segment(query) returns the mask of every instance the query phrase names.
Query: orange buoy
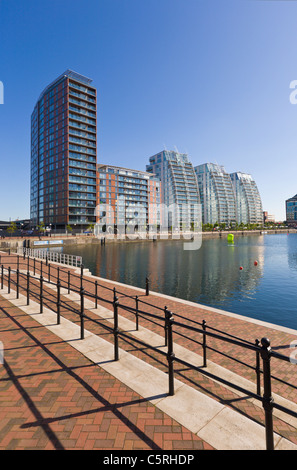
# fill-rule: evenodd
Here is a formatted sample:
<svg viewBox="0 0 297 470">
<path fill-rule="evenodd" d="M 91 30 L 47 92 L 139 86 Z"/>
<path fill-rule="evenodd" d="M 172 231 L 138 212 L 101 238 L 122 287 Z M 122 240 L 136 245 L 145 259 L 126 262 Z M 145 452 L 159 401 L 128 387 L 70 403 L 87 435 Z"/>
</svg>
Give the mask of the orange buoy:
<svg viewBox="0 0 297 470">
<path fill-rule="evenodd" d="M 257 266 L 258 264 L 258 262 L 256 261 L 254 261 L 254 265 Z"/>
<path fill-rule="evenodd" d="M 243 270 L 243 267 L 241 265 L 239 269 L 242 270 Z"/>
</svg>

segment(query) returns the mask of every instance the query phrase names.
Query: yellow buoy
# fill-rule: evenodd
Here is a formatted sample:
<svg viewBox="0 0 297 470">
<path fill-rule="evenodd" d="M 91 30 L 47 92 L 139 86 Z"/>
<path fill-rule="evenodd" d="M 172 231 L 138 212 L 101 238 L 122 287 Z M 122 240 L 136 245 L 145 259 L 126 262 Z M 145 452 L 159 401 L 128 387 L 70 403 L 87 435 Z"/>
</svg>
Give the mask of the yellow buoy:
<svg viewBox="0 0 297 470">
<path fill-rule="evenodd" d="M 233 243 L 234 241 L 234 235 L 232 234 L 228 234 L 227 238 L 228 242 Z"/>
</svg>

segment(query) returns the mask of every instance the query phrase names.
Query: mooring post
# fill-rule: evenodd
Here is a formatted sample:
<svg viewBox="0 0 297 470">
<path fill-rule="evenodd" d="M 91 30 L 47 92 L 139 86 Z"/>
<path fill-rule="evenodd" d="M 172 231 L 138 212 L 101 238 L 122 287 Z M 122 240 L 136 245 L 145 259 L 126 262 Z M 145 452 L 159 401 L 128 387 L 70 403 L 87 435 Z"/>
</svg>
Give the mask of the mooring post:
<svg viewBox="0 0 297 470">
<path fill-rule="evenodd" d="M 146 296 L 149 296 L 149 279 L 150 278 L 146 277 Z"/>
</svg>

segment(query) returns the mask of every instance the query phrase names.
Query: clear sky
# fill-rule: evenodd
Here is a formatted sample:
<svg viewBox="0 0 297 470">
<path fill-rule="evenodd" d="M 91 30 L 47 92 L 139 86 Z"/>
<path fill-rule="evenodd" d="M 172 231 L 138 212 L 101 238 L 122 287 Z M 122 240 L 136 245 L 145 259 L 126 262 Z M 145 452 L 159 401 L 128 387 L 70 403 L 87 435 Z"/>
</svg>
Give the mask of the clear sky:
<svg viewBox="0 0 297 470">
<path fill-rule="evenodd" d="M 256 0 L 0 0 L 0 80 L 4 85 L 4 104 L 0 104 L 0 220 L 29 217 L 30 185 L 30 117 L 39 95 L 45 87 L 68 68 L 91 78 L 98 91 L 98 162 L 144 170 L 150 156 L 165 148 L 188 153 L 193 165 L 210 162 L 222 164 L 228 172 L 239 171 L 250 173 L 256 180 L 262 197 L 263 208 L 280 220 L 285 218 L 284 201 L 297 193 L 296 163 L 297 149 L 297 106 L 290 102 L 290 82 L 297 79 L 297 1 Z"/>
</svg>

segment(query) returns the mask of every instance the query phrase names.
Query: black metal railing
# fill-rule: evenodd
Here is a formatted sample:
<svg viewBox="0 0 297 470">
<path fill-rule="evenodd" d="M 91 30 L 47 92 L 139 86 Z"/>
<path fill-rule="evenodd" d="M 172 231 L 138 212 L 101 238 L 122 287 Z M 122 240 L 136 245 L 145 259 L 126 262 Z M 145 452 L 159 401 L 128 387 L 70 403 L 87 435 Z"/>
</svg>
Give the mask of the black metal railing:
<svg viewBox="0 0 297 470">
<path fill-rule="evenodd" d="M 264 409 L 265 417 L 266 447 L 268 451 L 274 449 L 273 428 L 273 409 L 277 409 L 297 418 L 297 413 L 273 401 L 271 379 L 275 379 L 293 387 L 295 386 L 271 374 L 271 357 L 289 363 L 291 358 L 271 350 L 270 340 L 264 337 L 260 341 L 256 339 L 255 344 L 207 325 L 205 319 L 200 323 L 177 313 L 173 314 L 166 306 L 162 308 L 143 300 L 137 295 L 129 295 L 113 288 L 101 284 L 96 280 L 87 279 L 84 275 L 84 267 L 82 266 L 79 274 L 56 265 L 52 268 L 50 264 L 34 258 L 6 255 L 0 254 L 0 284 L 3 291 L 5 284 L 9 294 L 14 285 L 17 299 L 20 294 L 20 289 L 23 289 L 28 306 L 32 297 L 39 303 L 41 315 L 49 297 L 54 304 L 57 315 L 57 324 L 61 323 L 61 307 L 79 316 L 80 324 L 80 339 L 84 339 L 85 322 L 89 321 L 98 324 L 106 330 L 113 336 L 114 352 L 114 361 L 120 360 L 119 346 L 119 340 L 132 341 L 142 347 L 147 348 L 166 358 L 168 371 L 168 395 L 174 395 L 174 363 L 178 363 L 219 382 L 235 390 L 260 401 Z M 256 391 L 254 392 L 207 371 L 207 353 L 209 349 L 255 371 L 256 379 Z M 140 317 L 164 329 L 164 345 L 167 351 L 161 349 L 130 335 L 119 328 L 119 308 L 134 315 L 135 321 L 135 329 L 139 330 L 139 323 Z M 201 346 L 203 366 L 198 367 L 175 355 L 174 350 L 174 338 L 175 334 Z M 255 366 L 250 365 L 233 356 L 211 346 L 208 342 L 209 337 L 232 345 L 255 354 Z M 85 307 L 85 298 L 93 299 L 96 309 L 99 302 L 107 303 L 112 307 L 113 315 L 113 325 L 109 326 L 98 319 L 92 318 Z M 79 294 L 79 308 L 74 308 L 62 299 L 61 292 L 62 286 L 69 293 L 73 292 Z M 123 298 L 128 298 L 135 302 L 135 307 L 128 306 L 119 301 L 119 295 Z M 157 313 L 149 312 L 140 308 L 140 304 L 156 309 Z M 103 289 L 109 291 L 112 296 L 112 300 L 102 296 Z M 56 287 L 56 293 L 48 291 L 44 286 L 45 281 L 47 285 Z M 149 297 L 149 278 L 145 280 L 145 294 Z M 201 342 L 191 337 L 189 332 L 194 333 L 196 338 L 200 334 Z M 93 293 L 85 287 L 89 284 L 93 284 Z M 261 379 L 263 375 L 263 395 L 261 395 Z M 8 259 L 4 266 L 3 259 Z M 74 278 L 79 285 L 73 283 Z"/>
</svg>

